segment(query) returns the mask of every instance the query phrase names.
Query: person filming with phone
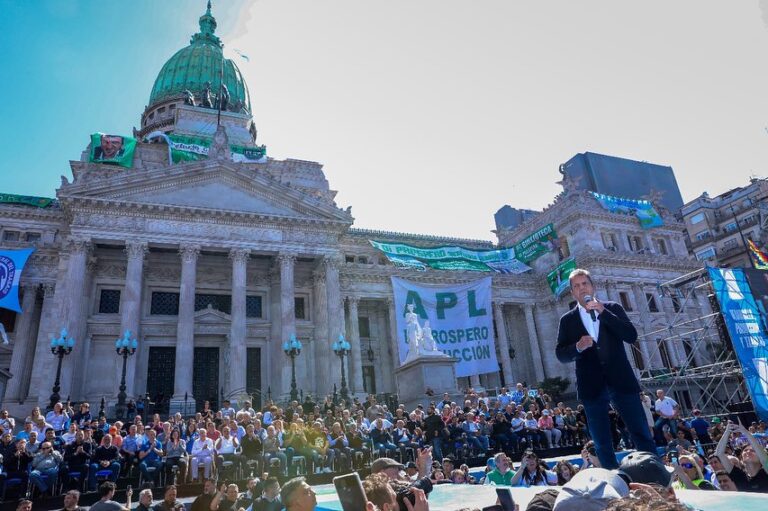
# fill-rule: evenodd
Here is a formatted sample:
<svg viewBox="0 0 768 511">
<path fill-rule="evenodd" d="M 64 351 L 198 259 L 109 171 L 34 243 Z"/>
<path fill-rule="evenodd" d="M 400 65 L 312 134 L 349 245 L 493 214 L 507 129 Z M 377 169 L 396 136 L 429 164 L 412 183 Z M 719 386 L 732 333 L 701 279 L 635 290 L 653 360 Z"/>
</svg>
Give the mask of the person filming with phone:
<svg viewBox="0 0 768 511">
<path fill-rule="evenodd" d="M 595 297 L 595 285 L 589 272 L 584 269 L 577 269 L 571 272 L 569 279 L 572 297 L 578 302 L 576 306 L 560 318 L 556 351 L 557 359 L 563 363 L 576 362 L 577 393 L 584 406 L 589 428 L 602 468 L 615 469 L 619 466 L 614 452 L 608 406 L 612 403 L 624 421 L 636 448 L 640 451 L 655 453 L 655 445 L 650 433 L 639 396 L 640 386 L 625 353 L 624 343 L 634 344 L 638 336 L 637 331 L 620 304 L 613 302 L 602 302 Z"/>
</svg>

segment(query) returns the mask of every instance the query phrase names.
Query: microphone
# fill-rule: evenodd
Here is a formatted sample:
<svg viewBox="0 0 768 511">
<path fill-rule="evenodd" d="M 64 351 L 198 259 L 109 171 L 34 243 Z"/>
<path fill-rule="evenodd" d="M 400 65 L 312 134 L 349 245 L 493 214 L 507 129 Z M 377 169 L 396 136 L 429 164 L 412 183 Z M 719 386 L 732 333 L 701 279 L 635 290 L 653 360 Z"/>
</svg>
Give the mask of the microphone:
<svg viewBox="0 0 768 511">
<path fill-rule="evenodd" d="M 589 310 L 589 313 L 591 318 L 593 322 L 596 322 L 597 317 L 596 319 L 595 311 L 593 310 Z M 589 302 L 594 300 L 594 298 L 590 295 L 585 295 L 584 299 L 586 303 L 590 303 Z"/>
</svg>

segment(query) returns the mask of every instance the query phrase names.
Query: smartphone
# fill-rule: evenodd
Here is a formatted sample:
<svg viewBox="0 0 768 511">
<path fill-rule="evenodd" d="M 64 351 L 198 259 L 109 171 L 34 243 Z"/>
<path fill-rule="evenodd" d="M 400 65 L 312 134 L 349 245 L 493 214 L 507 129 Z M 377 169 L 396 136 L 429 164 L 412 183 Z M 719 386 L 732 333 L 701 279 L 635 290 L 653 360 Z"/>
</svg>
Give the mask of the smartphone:
<svg viewBox="0 0 768 511">
<path fill-rule="evenodd" d="M 344 475 L 333 478 L 333 483 L 337 492 L 343 511 L 359 511 L 365 509 L 367 501 L 359 475 L 356 472 Z"/>
<path fill-rule="evenodd" d="M 496 493 L 500 504 L 503 511 L 515 511 L 515 505 L 513 497 L 510 488 L 496 488 Z"/>
</svg>

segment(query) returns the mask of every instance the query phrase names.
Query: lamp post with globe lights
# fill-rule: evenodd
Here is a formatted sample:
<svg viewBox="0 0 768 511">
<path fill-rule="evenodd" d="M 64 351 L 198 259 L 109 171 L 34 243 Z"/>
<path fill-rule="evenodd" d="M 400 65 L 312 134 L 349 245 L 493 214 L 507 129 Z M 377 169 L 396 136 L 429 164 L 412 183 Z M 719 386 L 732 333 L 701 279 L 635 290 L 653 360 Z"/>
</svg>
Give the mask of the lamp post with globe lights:
<svg viewBox="0 0 768 511">
<path fill-rule="evenodd" d="M 122 338 L 118 338 L 115 342 L 115 347 L 117 354 L 123 358 L 121 382 L 119 387 L 118 400 L 115 409 L 115 414 L 118 419 L 123 419 L 127 413 L 126 397 L 126 371 L 127 359 L 135 353 L 138 346 L 138 342 L 136 338 L 131 339 L 131 334 L 130 330 L 126 330 Z"/>
<path fill-rule="evenodd" d="M 341 360 L 341 391 L 340 391 L 342 399 L 348 402 L 349 400 L 349 392 L 346 381 L 345 372 L 345 364 L 344 359 L 349 353 L 351 349 L 350 343 L 346 341 L 343 334 L 339 334 L 338 340 L 331 345 L 334 352 Z"/>
<path fill-rule="evenodd" d="M 69 336 L 66 328 L 62 328 L 58 339 L 52 336 L 50 346 L 52 354 L 58 357 L 58 362 L 56 376 L 50 399 L 49 409 L 53 409 L 55 405 L 60 399 L 59 390 L 60 392 L 60 384 L 61 370 L 63 359 L 65 356 L 71 353 L 75 344 L 75 340 Z"/>
<path fill-rule="evenodd" d="M 296 383 L 295 360 L 300 354 L 302 349 L 302 343 L 296 338 L 295 334 L 292 334 L 289 340 L 283 343 L 283 350 L 285 354 L 291 358 L 291 365 L 292 373 L 291 382 L 290 399 L 294 401 L 298 400 L 298 392 Z"/>
</svg>

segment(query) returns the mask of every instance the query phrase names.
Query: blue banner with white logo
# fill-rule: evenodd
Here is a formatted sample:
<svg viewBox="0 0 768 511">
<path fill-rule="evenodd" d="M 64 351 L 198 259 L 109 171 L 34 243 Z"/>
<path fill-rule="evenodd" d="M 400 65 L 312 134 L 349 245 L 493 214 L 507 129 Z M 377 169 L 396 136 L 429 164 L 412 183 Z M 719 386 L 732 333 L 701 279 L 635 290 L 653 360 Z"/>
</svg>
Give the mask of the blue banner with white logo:
<svg viewBox="0 0 768 511">
<path fill-rule="evenodd" d="M 768 420 L 768 349 L 766 336 L 756 303 L 743 270 L 735 268 L 709 268 L 709 273 L 733 346 L 742 369 L 743 378 L 750 394 L 756 412 L 762 420 Z"/>
<path fill-rule="evenodd" d="M 27 261 L 30 256 L 35 249 L 30 247 L 29 249 L 13 250 L 0 250 L 0 307 L 16 311 L 22 313 L 18 298 L 18 287 L 22 272 Z"/>
</svg>

